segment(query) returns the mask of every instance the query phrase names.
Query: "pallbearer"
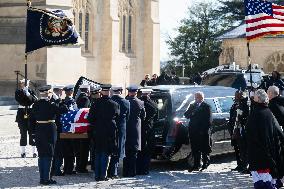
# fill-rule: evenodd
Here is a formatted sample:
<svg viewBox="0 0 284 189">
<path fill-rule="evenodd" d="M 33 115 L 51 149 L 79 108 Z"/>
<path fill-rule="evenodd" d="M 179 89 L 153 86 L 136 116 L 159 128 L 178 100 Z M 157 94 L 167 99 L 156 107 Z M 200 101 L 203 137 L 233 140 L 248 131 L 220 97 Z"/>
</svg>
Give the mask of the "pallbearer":
<svg viewBox="0 0 284 189">
<path fill-rule="evenodd" d="M 96 100 L 90 109 L 88 119 L 91 124 L 91 129 L 93 133 L 93 136 L 95 140 L 95 175 L 96 181 L 100 181 L 107 180 L 106 176 L 110 157 L 117 149 L 116 138 L 115 134 L 116 128 L 116 123 L 115 121 L 120 112 L 119 109 L 119 105 L 110 98 L 110 91 L 111 85 L 101 85 L 102 89 L 101 93 L 102 97 Z"/>
<path fill-rule="evenodd" d="M 128 95 L 126 99 L 129 100 L 130 104 L 130 115 L 126 125 L 126 143 L 125 148 L 126 156 L 123 160 L 123 176 L 128 177 L 132 177 L 136 176 L 136 161 L 138 152 L 141 150 L 141 120 L 145 120 L 145 113 L 144 102 L 138 99 L 137 96 L 138 86 L 132 85 L 127 88 L 128 92 Z"/>
<path fill-rule="evenodd" d="M 155 102 L 150 99 L 150 95 L 152 91 L 152 89 L 145 89 L 141 89 L 142 96 L 140 98 L 144 103 L 146 115 L 145 120 L 142 120 L 141 129 L 141 150 L 138 154 L 136 166 L 137 171 L 137 175 L 145 175 L 149 174 L 149 169 L 151 157 L 151 154 L 153 150 L 154 144 L 154 140 L 153 125 L 153 121 L 158 112 L 157 105 Z"/>
<path fill-rule="evenodd" d="M 119 86 L 114 86 L 116 87 L 112 87 L 113 95 L 111 99 L 119 104 L 120 108 L 120 113 L 116 120 L 117 128 L 116 132 L 118 148 L 116 152 L 111 156 L 110 165 L 108 171 L 108 176 L 111 178 L 118 178 L 118 172 L 119 162 L 120 158 L 122 160 L 125 156 L 125 151 L 126 131 L 126 124 L 129 118 L 130 105 L 129 101 L 125 99 L 121 96 L 123 89 Z"/>
<path fill-rule="evenodd" d="M 41 95 L 40 100 L 35 103 L 31 111 L 31 116 L 34 121 L 35 125 L 35 140 L 39 158 L 38 157 L 38 162 L 40 177 L 40 184 L 47 185 L 52 184 L 56 184 L 56 181 L 52 180 L 50 172 L 51 172 L 51 167 L 52 159 L 54 155 L 54 150 L 57 137 L 56 124 L 55 125 L 56 115 L 67 112 L 67 107 L 63 105 L 60 109 L 59 106 L 54 103 L 50 102 L 50 98 L 52 94 L 50 85 L 47 85 L 40 88 L 39 90 Z"/>
</svg>

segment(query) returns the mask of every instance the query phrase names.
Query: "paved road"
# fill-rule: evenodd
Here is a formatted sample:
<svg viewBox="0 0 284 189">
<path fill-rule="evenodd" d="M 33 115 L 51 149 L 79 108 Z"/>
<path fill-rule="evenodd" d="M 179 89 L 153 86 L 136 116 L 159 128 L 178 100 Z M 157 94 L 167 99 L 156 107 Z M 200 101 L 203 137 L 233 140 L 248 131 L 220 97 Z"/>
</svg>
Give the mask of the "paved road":
<svg viewBox="0 0 284 189">
<path fill-rule="evenodd" d="M 54 177 L 59 184 L 52 186 L 39 186 L 39 176 L 36 158 L 31 158 L 31 152 L 27 154 L 28 157 L 23 159 L 19 157 L 19 141 L 18 130 L 14 120 L 15 112 L 6 112 L 6 114 L 0 114 L 0 188 L 56 188 L 60 189 L 65 188 L 135 188 L 157 188 L 155 189 L 164 188 L 168 189 L 173 188 L 201 189 L 199 188 L 210 189 L 214 188 L 217 189 L 247 189 L 252 188 L 252 182 L 248 175 L 242 175 L 236 172 L 229 171 L 236 166 L 236 162 L 232 161 L 232 157 L 215 158 L 207 170 L 203 172 L 196 172 L 188 173 L 182 164 L 163 162 L 153 162 L 151 173 L 147 176 L 138 176 L 135 178 L 124 178 L 96 183 L 92 173 L 86 174 L 78 174 L 74 176 Z"/>
</svg>

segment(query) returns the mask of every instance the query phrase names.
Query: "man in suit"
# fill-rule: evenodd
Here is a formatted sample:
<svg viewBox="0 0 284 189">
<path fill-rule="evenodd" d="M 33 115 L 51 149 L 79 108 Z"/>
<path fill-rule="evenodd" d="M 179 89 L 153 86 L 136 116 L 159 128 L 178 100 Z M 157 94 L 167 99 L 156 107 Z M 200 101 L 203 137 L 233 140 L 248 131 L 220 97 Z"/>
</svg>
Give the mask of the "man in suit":
<svg viewBox="0 0 284 189">
<path fill-rule="evenodd" d="M 141 121 L 145 119 L 145 113 L 144 102 L 138 99 L 137 96 L 138 86 L 133 85 L 127 88 L 128 92 L 128 95 L 126 99 L 130 102 L 130 112 L 129 119 L 126 125 L 126 144 L 125 149 L 126 155 L 123 161 L 123 176 L 126 177 L 132 177 L 136 176 L 136 161 L 138 152 L 141 150 Z"/>
<path fill-rule="evenodd" d="M 20 88 L 15 91 L 15 98 L 19 105 L 16 117 L 16 121 L 20 130 L 20 143 L 21 157 L 24 158 L 26 157 L 26 148 L 25 150 L 27 143 L 27 133 L 29 136 L 29 143 L 32 147 L 32 153 L 34 158 L 37 156 L 35 147 L 34 136 L 34 129 L 30 123 L 30 113 L 31 107 L 33 104 L 37 99 L 35 92 L 29 88 L 29 80 L 27 80 L 27 86 L 25 86 L 25 79 L 19 81 L 19 87 Z"/>
<path fill-rule="evenodd" d="M 211 145 L 210 130 L 212 119 L 211 106 L 204 101 L 204 93 L 199 91 L 195 93 L 195 103 L 191 104 L 187 111 L 183 115 L 188 119 L 190 119 L 189 128 L 189 138 L 190 140 L 192 153 L 194 160 L 193 170 L 199 170 L 201 167 L 201 162 L 200 164 L 201 156 L 202 156 L 203 165 L 202 166 L 202 170 L 207 168 L 209 165 L 209 159 L 210 161 L 209 155 L 211 152 Z"/>
<path fill-rule="evenodd" d="M 111 98 L 114 101 L 119 104 L 120 108 L 120 113 L 116 120 L 117 128 L 116 132 L 118 148 L 115 154 L 112 155 L 111 158 L 109 167 L 108 172 L 110 178 L 118 178 L 118 174 L 119 160 L 124 158 L 125 156 L 125 151 L 126 131 L 126 124 L 129 118 L 130 104 L 128 100 L 124 99 L 121 95 L 123 90 L 122 87 L 116 86 L 118 87 L 112 87 L 113 95 Z"/>
<path fill-rule="evenodd" d="M 102 89 L 101 93 L 102 97 L 96 100 L 90 109 L 88 117 L 89 122 L 91 125 L 91 131 L 93 132 L 92 136 L 94 137 L 95 141 L 95 177 L 96 181 L 103 181 L 107 180 L 107 169 L 109 162 L 110 156 L 114 154 L 117 149 L 116 138 L 115 134 L 117 128 L 115 120 L 116 120 L 120 113 L 119 105 L 110 98 L 110 91 L 111 85 L 101 85 Z"/>
</svg>

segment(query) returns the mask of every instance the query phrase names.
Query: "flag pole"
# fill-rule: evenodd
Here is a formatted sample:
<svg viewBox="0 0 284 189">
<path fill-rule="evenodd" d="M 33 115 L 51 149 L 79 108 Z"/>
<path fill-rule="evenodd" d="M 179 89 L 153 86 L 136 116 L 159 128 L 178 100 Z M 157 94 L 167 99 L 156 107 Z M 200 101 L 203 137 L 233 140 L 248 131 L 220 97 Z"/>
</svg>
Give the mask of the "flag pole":
<svg viewBox="0 0 284 189">
<path fill-rule="evenodd" d="M 24 70 L 25 68 L 25 75 L 24 73 L 25 79 L 25 87 L 29 86 L 28 85 L 27 77 L 28 67 L 28 55 L 25 51 L 25 65 Z M 24 118 L 27 119 L 28 119 L 28 106 L 25 106 L 25 113 Z M 27 6 L 27 10 L 31 5 L 31 0 L 26 0 Z M 27 42 L 27 38 L 26 36 L 26 40 Z M 27 30 L 26 31 L 27 33 Z"/>
<path fill-rule="evenodd" d="M 250 87 L 249 98 L 251 98 L 251 93 L 253 89 L 252 75 L 252 71 L 251 58 L 250 44 L 248 40 L 247 42 L 248 57 L 248 69 L 250 76 Z"/>
<path fill-rule="evenodd" d="M 26 52 L 25 55 L 25 84 L 26 88 L 28 84 L 27 82 L 27 78 L 28 66 L 28 56 Z M 31 0 L 26 0 L 27 6 L 27 10 L 30 6 L 31 8 Z M 28 40 L 26 37 L 26 42 Z"/>
</svg>

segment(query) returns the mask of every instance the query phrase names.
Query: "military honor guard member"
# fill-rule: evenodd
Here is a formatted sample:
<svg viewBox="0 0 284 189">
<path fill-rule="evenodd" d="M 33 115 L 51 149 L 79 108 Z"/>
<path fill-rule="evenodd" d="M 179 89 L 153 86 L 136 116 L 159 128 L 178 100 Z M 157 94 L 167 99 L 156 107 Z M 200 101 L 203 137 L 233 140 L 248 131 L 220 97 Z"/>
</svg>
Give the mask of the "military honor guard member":
<svg viewBox="0 0 284 189">
<path fill-rule="evenodd" d="M 75 157 L 74 140 L 72 139 L 61 139 L 63 148 L 62 148 L 64 164 L 63 169 L 63 173 L 66 175 L 76 174 L 76 171 L 72 170 L 74 169 Z M 74 85 L 68 85 L 63 88 L 63 89 L 65 93 L 65 98 L 63 99 L 63 103 L 67 106 L 68 110 L 75 110 L 77 109 L 77 105 L 73 97 L 74 87 Z"/>
<path fill-rule="evenodd" d="M 119 104 L 120 109 L 120 113 L 118 117 L 116 118 L 116 122 L 117 128 L 116 133 L 117 139 L 116 137 L 116 142 L 118 146 L 117 150 L 111 157 L 110 163 L 108 171 L 108 177 L 113 178 L 118 178 L 119 173 L 118 172 L 119 162 L 121 159 L 122 161 L 125 156 L 125 151 L 126 131 L 126 124 L 129 118 L 130 105 L 129 101 L 125 99 L 121 96 L 123 91 L 122 87 L 118 86 L 113 86 L 112 89 L 113 96 L 110 98 L 114 101 Z"/>
<path fill-rule="evenodd" d="M 202 163 L 203 161 L 202 169 L 206 169 L 209 165 L 209 161 L 210 159 L 209 155 L 211 152 L 211 142 L 210 131 L 212 120 L 212 114 L 210 105 L 205 102 L 204 99 L 204 93 L 202 92 L 196 92 L 195 95 L 195 103 L 191 104 L 187 111 L 183 115 L 188 119 L 190 119 L 189 134 L 190 143 L 194 161 L 193 169 L 190 168 L 189 171 L 195 170 L 196 171 L 200 170 L 201 166 L 201 155 L 202 157 Z"/>
<path fill-rule="evenodd" d="M 76 171 L 79 173 L 88 173 L 87 166 L 88 162 L 89 150 L 90 141 L 87 137 L 87 139 L 77 139 L 73 141 L 75 141 L 75 145 L 76 163 Z M 76 101 L 76 102 L 78 109 L 85 108 L 89 108 L 91 104 L 90 97 L 90 86 L 88 85 L 81 85 L 80 88 L 81 93 L 79 95 Z"/>
<path fill-rule="evenodd" d="M 110 91 L 111 85 L 101 85 L 102 89 L 101 93 L 102 97 L 96 100 L 90 109 L 88 117 L 89 123 L 91 123 L 91 129 L 93 133 L 93 136 L 95 140 L 95 177 L 96 181 L 100 181 L 107 180 L 107 169 L 109 164 L 110 156 L 114 154 L 117 150 L 116 137 L 116 128 L 117 130 L 116 120 L 120 113 L 119 105 L 110 98 Z"/>
<path fill-rule="evenodd" d="M 34 128 L 33 128 L 31 123 L 30 122 L 30 113 L 31 107 L 33 104 L 37 99 L 35 92 L 29 88 L 29 80 L 27 80 L 27 86 L 25 86 L 25 79 L 19 81 L 19 87 L 15 92 L 15 98 L 19 105 L 16 117 L 16 121 L 20 130 L 20 143 L 21 157 L 24 158 L 26 157 L 26 148 L 25 150 L 27 143 L 27 133 L 29 136 L 29 143 L 32 147 L 32 151 L 33 157 L 37 156 L 35 147 L 34 136 Z"/>
<path fill-rule="evenodd" d="M 91 170 L 95 171 L 95 163 L 94 159 L 95 155 L 95 142 L 94 144 L 95 140 L 93 136 L 92 137 L 92 133 L 90 130 L 88 133 L 88 136 L 90 140 L 90 158 Z M 90 90 L 90 99 L 91 103 L 90 107 L 94 104 L 97 99 L 101 98 L 101 93 L 100 93 L 102 89 L 100 86 L 96 87 L 92 87 L 91 85 Z"/>
<path fill-rule="evenodd" d="M 56 116 L 57 135 L 57 140 L 56 142 L 54 156 L 52 166 L 52 174 L 56 176 L 63 176 L 63 172 L 61 171 L 61 167 L 63 163 L 63 152 L 62 141 L 60 138 L 60 134 L 62 129 L 60 121 L 60 118 L 61 114 L 60 114 Z M 50 101 L 51 102 L 55 103 L 58 106 L 62 106 L 63 103 L 62 96 L 64 85 L 55 85 L 51 88 L 53 89 L 53 93 L 51 98 Z"/>
<path fill-rule="evenodd" d="M 138 99 L 137 96 L 138 86 L 132 85 L 127 88 L 128 92 L 128 95 L 126 99 L 130 102 L 130 111 L 129 120 L 127 121 L 126 128 L 126 140 L 125 151 L 126 155 L 123 161 L 123 176 L 126 177 L 132 177 L 136 176 L 136 165 L 137 155 L 138 153 L 141 149 L 141 120 L 145 120 L 145 113 L 144 102 Z"/>
<path fill-rule="evenodd" d="M 67 107 L 65 106 L 60 107 L 56 104 L 49 101 L 52 94 L 50 85 L 39 88 L 40 94 L 41 95 L 40 100 L 35 103 L 31 111 L 31 116 L 34 121 L 35 125 L 35 139 L 36 145 L 38 152 L 38 164 L 40 176 L 40 184 L 46 185 L 53 184 L 57 182 L 51 179 L 51 169 L 52 159 L 54 155 L 54 150 L 57 138 L 57 134 L 56 125 L 55 121 L 58 114 L 67 112 Z"/>
<path fill-rule="evenodd" d="M 146 115 L 145 120 L 142 120 L 141 129 L 141 150 L 142 151 L 138 152 L 136 167 L 137 171 L 137 175 L 145 175 L 149 174 L 149 168 L 151 159 L 151 155 L 154 145 L 154 134 L 152 130 L 153 126 L 153 123 L 154 119 L 158 112 L 157 104 L 149 98 L 152 91 L 152 89 L 141 89 L 141 94 L 140 101 L 141 99 L 144 103 Z"/>
</svg>

